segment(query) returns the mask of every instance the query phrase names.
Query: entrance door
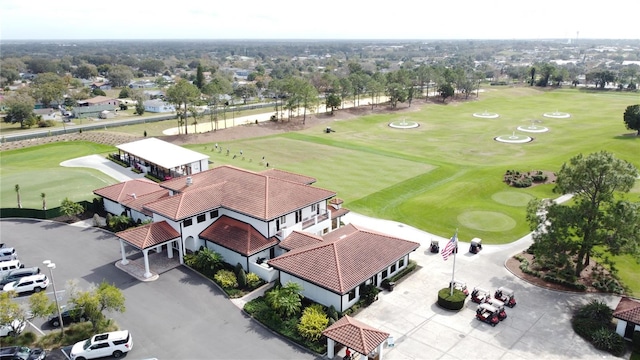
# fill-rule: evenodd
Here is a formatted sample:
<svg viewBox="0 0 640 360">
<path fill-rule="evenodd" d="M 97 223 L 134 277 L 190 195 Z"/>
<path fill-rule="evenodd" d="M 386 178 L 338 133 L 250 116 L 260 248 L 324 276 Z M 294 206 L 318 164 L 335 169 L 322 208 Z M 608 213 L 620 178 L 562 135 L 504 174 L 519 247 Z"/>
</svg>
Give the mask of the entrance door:
<svg viewBox="0 0 640 360">
<path fill-rule="evenodd" d="M 634 332 L 635 328 L 635 324 L 634 324 L 630 322 L 626 322 L 626 326 L 624 336 L 624 338 L 631 339 L 633 339 Z"/>
</svg>

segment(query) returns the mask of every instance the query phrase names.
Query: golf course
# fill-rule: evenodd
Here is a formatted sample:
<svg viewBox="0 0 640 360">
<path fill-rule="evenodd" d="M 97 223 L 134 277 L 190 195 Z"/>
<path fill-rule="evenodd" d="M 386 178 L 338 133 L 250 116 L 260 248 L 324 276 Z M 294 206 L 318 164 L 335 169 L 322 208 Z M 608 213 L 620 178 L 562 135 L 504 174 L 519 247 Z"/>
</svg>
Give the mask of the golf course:
<svg viewBox="0 0 640 360">
<path fill-rule="evenodd" d="M 525 219 L 526 204 L 532 198 L 555 198 L 552 182 L 519 189 L 503 182 L 506 170 L 555 172 L 572 156 L 606 150 L 640 168 L 640 138 L 625 128 L 622 116 L 626 107 L 640 101 L 637 93 L 567 89 L 543 90 L 527 87 L 488 87 L 468 99 L 444 103 L 436 101 L 419 106 L 399 104 L 396 111 L 330 122 L 333 132 L 326 133 L 323 126 L 265 137 L 244 139 L 217 143 L 224 151 L 211 151 L 215 144 L 190 144 L 185 147 L 210 155 L 213 166 L 227 164 L 258 171 L 268 166 L 316 177 L 316 186 L 336 191 L 349 210 L 371 216 L 395 220 L 448 238 L 458 229 L 459 238 L 464 241 L 480 236 L 487 245 L 512 242 L 530 231 Z M 52 144 L 2 152 L 0 164 L 2 174 L 1 195 L 2 207 L 16 207 L 15 185 L 19 184 L 23 207 L 41 209 L 43 192 L 49 207 L 57 207 L 66 196 L 75 201 L 93 199 L 92 190 L 116 182 L 96 170 L 80 168 L 64 168 L 59 165 L 62 161 L 91 154 L 107 154 L 116 148 L 87 142 L 58 142 Z M 528 137 L 532 141 L 521 143 L 498 142 L 495 138 Z M 628 196 L 633 201 L 640 201 L 640 180 Z M 389 123 L 416 123 L 420 126 L 405 129 L 390 127 Z M 143 124 L 111 130 L 139 133 Z M 175 127 L 175 121 L 167 121 L 166 127 Z M 553 117 L 548 114 L 565 114 L 569 117 Z M 484 117 L 473 114 L 494 114 L 498 116 Z M 242 151 L 244 155 L 232 157 Z"/>
</svg>

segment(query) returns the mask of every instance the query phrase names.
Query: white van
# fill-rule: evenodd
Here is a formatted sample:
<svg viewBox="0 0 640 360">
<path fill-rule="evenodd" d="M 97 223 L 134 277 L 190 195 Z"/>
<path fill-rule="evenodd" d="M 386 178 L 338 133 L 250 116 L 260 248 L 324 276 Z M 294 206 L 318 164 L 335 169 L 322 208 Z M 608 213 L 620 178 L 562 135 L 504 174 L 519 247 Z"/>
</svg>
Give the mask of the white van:
<svg viewBox="0 0 640 360">
<path fill-rule="evenodd" d="M 25 266 L 18 260 L 11 260 L 9 261 L 4 261 L 0 262 L 0 278 L 4 278 L 7 275 L 12 271 L 18 269 L 22 268 Z"/>
</svg>

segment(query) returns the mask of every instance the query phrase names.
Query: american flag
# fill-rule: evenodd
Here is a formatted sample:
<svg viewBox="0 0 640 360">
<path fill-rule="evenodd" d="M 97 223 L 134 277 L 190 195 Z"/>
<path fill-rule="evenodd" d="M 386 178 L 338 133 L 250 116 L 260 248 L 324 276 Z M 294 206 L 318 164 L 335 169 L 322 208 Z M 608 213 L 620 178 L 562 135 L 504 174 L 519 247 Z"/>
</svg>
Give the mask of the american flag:
<svg viewBox="0 0 640 360">
<path fill-rule="evenodd" d="M 444 260 L 446 261 L 451 254 L 453 253 L 456 248 L 457 244 L 457 231 L 454 235 L 446 245 L 443 249 L 441 253 Z"/>
</svg>

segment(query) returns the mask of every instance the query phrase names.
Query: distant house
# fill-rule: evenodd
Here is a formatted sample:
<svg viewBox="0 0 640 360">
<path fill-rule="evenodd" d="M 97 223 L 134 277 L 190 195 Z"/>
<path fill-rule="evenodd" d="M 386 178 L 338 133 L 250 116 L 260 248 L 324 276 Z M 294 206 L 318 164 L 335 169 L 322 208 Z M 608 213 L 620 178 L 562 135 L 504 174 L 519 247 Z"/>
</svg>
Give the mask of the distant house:
<svg viewBox="0 0 640 360">
<path fill-rule="evenodd" d="M 626 297 L 622 297 L 613 313 L 613 317 L 617 319 L 617 323 L 616 332 L 628 340 L 633 340 L 634 334 L 640 331 L 640 301 Z"/>
<path fill-rule="evenodd" d="M 161 100 L 148 100 L 143 102 L 144 108 L 146 112 L 159 113 L 169 113 L 176 112 L 175 105 Z"/>
<path fill-rule="evenodd" d="M 129 88 L 152 88 L 157 86 L 154 82 L 148 81 L 136 81 L 129 84 Z"/>
<path fill-rule="evenodd" d="M 144 92 L 143 90 L 143 95 L 151 100 L 158 99 L 164 99 L 165 95 L 165 92 L 161 90 L 145 90 Z"/>
<path fill-rule="evenodd" d="M 106 110 L 107 111 L 115 111 L 116 107 L 112 105 L 102 105 L 88 106 L 78 106 L 73 108 L 72 113 L 73 118 L 99 118 L 101 113 Z"/>
<path fill-rule="evenodd" d="M 110 84 L 105 82 L 95 82 L 90 85 L 90 86 L 92 90 L 98 89 L 105 90 L 111 90 L 111 88 L 112 88 Z"/>
<path fill-rule="evenodd" d="M 60 112 L 54 109 L 48 108 L 45 108 L 41 109 L 36 109 L 32 112 L 36 115 L 42 116 L 42 120 L 59 120 L 60 118 Z"/>
<path fill-rule="evenodd" d="M 111 97 L 103 96 L 97 96 L 89 99 L 83 100 L 77 102 L 78 106 L 91 106 L 110 105 L 114 109 L 118 108 L 120 104 L 120 100 Z"/>
</svg>

